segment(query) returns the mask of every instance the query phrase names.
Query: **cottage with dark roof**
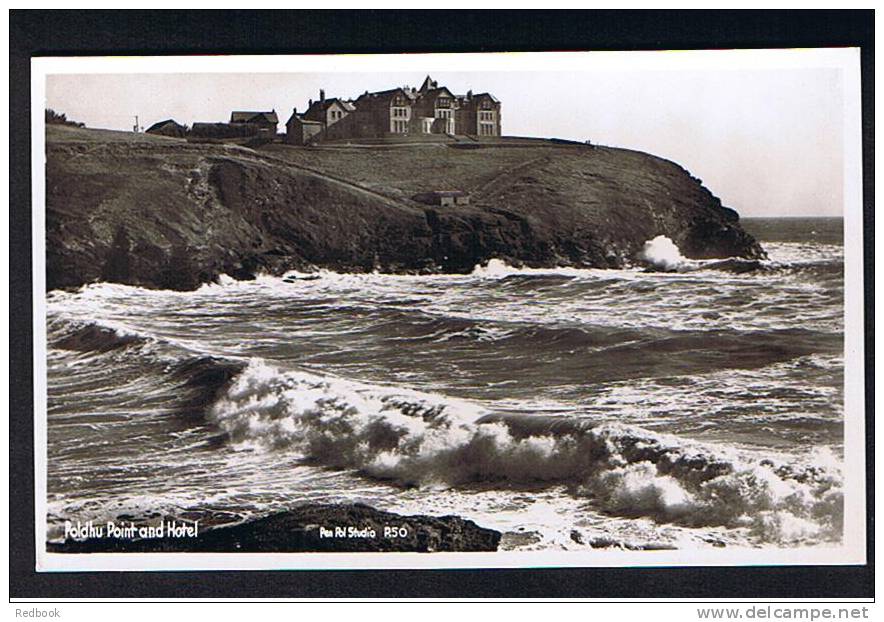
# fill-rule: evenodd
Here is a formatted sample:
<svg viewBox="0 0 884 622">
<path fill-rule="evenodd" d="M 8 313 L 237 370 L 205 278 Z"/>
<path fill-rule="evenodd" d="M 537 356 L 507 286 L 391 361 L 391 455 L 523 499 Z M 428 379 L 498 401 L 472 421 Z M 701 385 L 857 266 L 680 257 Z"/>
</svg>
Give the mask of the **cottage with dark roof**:
<svg viewBox="0 0 884 622">
<path fill-rule="evenodd" d="M 321 140 L 324 128 L 324 124 L 320 121 L 307 119 L 305 115 L 298 113 L 295 107 L 291 116 L 286 123 L 286 131 L 285 142 L 289 144 L 300 145 L 307 145 Z"/>
<path fill-rule="evenodd" d="M 355 110 L 355 106 L 351 102 L 342 100 L 338 98 L 325 99 L 325 91 L 321 89 L 319 92 L 320 98 L 316 101 L 310 100 L 307 111 L 304 113 L 303 117 L 308 120 L 321 122 L 330 125 L 342 120 L 346 116 Z"/>
<path fill-rule="evenodd" d="M 187 132 L 187 127 L 178 123 L 172 119 L 168 119 L 152 124 L 146 131 L 146 133 L 165 136 L 182 138 L 186 136 Z"/>
<path fill-rule="evenodd" d="M 272 136 L 276 135 L 278 123 L 278 118 L 274 109 L 269 112 L 247 111 L 232 111 L 230 119 L 230 125 L 249 125 L 256 129 L 256 134 L 266 134 Z"/>
</svg>

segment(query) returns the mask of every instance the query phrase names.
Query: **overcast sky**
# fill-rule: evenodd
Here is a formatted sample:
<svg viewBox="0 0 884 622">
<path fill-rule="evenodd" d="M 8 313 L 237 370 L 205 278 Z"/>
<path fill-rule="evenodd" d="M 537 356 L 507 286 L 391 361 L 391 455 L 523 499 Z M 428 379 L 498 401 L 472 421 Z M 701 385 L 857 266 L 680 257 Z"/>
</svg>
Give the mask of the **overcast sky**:
<svg viewBox="0 0 884 622">
<path fill-rule="evenodd" d="M 504 135 L 558 137 L 641 150 L 673 160 L 689 170 L 726 204 L 746 216 L 841 216 L 844 153 L 842 72 L 838 69 L 722 69 L 714 70 L 669 71 L 505 72 L 433 72 L 433 78 L 456 93 L 489 91 L 501 100 Z M 425 73 L 170 74 L 122 74 L 50 75 L 47 80 L 47 106 L 91 127 L 131 130 L 136 113 L 143 127 L 170 117 L 182 123 L 229 120 L 230 110 L 277 110 L 282 132 L 294 106 L 303 112 L 310 98 L 317 99 L 319 89 L 324 87 L 327 97 L 355 98 L 366 90 L 380 90 L 402 85 L 421 86 Z"/>
</svg>

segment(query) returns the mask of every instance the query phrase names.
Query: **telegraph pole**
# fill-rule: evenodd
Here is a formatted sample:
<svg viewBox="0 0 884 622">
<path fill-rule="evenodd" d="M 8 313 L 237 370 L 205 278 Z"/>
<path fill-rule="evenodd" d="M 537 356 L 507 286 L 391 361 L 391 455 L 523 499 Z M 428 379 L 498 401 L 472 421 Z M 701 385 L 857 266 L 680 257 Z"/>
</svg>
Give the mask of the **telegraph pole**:
<svg viewBox="0 0 884 622">
<path fill-rule="evenodd" d="M 133 131 L 136 133 L 140 132 L 139 131 L 139 122 L 138 115 L 135 115 L 135 124 L 133 127 Z"/>
</svg>

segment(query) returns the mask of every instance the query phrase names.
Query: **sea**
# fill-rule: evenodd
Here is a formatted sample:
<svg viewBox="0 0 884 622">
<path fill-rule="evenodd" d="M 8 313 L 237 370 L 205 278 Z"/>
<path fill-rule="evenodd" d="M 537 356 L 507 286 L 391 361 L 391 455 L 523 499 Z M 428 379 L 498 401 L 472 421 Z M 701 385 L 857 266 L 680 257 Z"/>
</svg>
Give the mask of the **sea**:
<svg viewBox="0 0 884 622">
<path fill-rule="evenodd" d="M 647 241 L 643 262 L 625 269 L 517 268 L 495 259 L 465 275 L 343 274 L 323 271 L 237 281 L 227 277 L 192 292 L 161 291 L 104 282 L 47 294 L 47 538 L 62 539 L 65 521 L 147 520 L 153 517 L 181 517 L 208 526 L 237 523 L 305 503 L 358 502 L 402 514 L 457 515 L 502 532 L 502 550 L 685 549 L 708 547 L 814 547 L 841 542 L 843 529 L 843 220 L 832 218 L 745 219 L 742 225 L 759 240 L 769 257 L 756 265 L 686 260 L 666 237 Z"/>
</svg>

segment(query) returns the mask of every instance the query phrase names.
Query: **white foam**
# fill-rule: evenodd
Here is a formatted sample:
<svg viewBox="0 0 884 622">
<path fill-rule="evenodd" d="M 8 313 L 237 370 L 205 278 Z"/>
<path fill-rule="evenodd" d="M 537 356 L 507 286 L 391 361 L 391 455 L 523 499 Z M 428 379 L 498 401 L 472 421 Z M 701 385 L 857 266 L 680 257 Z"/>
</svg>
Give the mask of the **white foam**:
<svg viewBox="0 0 884 622">
<path fill-rule="evenodd" d="M 578 268 L 566 266 L 560 266 L 545 268 L 515 267 L 500 259 L 492 258 L 485 264 L 477 264 L 469 276 L 487 279 L 495 279 L 518 275 L 538 276 L 555 275 L 574 277 L 598 277 L 607 271 L 596 268 Z"/>
<path fill-rule="evenodd" d="M 682 255 L 677 245 L 669 238 L 663 235 L 659 235 L 652 239 L 646 241 L 642 249 L 639 254 L 639 258 L 659 269 L 670 271 L 671 270 L 676 270 L 689 264 L 689 260 Z"/>
<path fill-rule="evenodd" d="M 488 261 L 484 266 L 480 264 L 476 265 L 472 273 L 473 276 L 489 278 L 498 278 L 518 274 L 520 270 L 507 264 L 502 260 L 494 258 Z"/>
<path fill-rule="evenodd" d="M 808 471 L 805 466 L 777 464 L 722 447 L 708 446 L 622 424 L 585 425 L 585 421 L 556 418 L 548 428 L 534 424 L 532 434 L 520 433 L 516 422 L 478 423 L 485 410 L 471 403 L 420 392 L 368 385 L 301 372 L 283 371 L 254 360 L 212 409 L 210 418 L 227 433 L 235 449 L 296 451 L 310 461 L 329 466 L 354 469 L 366 475 L 412 485 L 459 485 L 473 482 L 566 483 L 577 493 L 589 496 L 601 510 L 624 516 L 643 516 L 689 526 L 722 526 L 751 529 L 755 537 L 779 541 L 806 537 L 839 538 L 841 527 L 841 472 L 833 455 L 825 457 L 827 464 Z"/>
<path fill-rule="evenodd" d="M 766 242 L 764 246 L 769 258 L 769 263 L 775 266 L 788 266 L 824 262 L 843 261 L 844 247 L 839 245 L 830 245 L 815 243 L 789 242 Z"/>
</svg>

